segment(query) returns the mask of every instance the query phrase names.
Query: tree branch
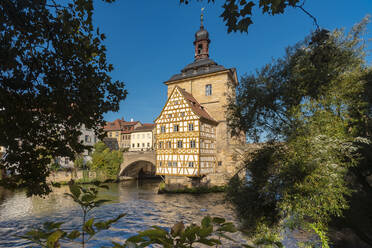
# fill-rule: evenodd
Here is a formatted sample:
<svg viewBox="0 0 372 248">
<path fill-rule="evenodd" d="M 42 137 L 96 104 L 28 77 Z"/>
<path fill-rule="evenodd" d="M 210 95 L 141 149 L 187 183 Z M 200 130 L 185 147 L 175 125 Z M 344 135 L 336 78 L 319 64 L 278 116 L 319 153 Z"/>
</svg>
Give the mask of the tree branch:
<svg viewBox="0 0 372 248">
<path fill-rule="evenodd" d="M 305 2 L 302 2 L 304 3 L 300 5 L 296 5 L 293 7 L 298 8 L 301 10 L 313 20 L 314 24 L 315 25 L 317 30 L 320 30 L 320 28 L 318 24 L 317 19 L 309 12 L 303 8 L 303 6 Z"/>
</svg>

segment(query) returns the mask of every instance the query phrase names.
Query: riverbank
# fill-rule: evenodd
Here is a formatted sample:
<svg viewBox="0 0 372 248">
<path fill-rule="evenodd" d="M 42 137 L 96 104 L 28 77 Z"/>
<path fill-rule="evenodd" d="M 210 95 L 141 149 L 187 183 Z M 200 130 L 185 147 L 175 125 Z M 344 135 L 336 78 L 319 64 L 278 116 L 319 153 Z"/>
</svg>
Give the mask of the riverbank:
<svg viewBox="0 0 372 248">
<path fill-rule="evenodd" d="M 158 191 L 158 194 L 197 194 L 216 193 L 221 193 L 226 192 L 227 188 L 227 186 L 214 186 L 210 187 L 204 186 L 189 188 L 169 189 L 166 188 L 164 183 L 160 183 Z"/>
<path fill-rule="evenodd" d="M 95 179 L 77 179 L 72 181 L 76 184 L 89 184 L 106 183 L 118 183 L 122 180 L 116 179 L 107 179 L 103 180 Z M 52 186 L 55 186 L 68 185 L 71 183 L 71 179 L 70 181 L 63 181 L 55 182 L 51 182 Z"/>
</svg>

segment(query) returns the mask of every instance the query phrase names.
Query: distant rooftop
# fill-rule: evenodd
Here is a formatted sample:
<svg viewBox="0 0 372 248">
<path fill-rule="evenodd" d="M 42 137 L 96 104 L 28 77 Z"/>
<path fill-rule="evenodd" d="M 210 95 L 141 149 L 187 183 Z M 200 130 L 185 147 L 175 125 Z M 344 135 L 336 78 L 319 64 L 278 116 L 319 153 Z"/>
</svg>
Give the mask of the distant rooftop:
<svg viewBox="0 0 372 248">
<path fill-rule="evenodd" d="M 133 121 L 127 122 L 129 121 L 125 121 L 122 119 L 116 119 L 115 121 L 111 122 L 106 122 L 106 126 L 105 124 L 104 129 L 106 131 L 121 131 L 119 130 L 126 131 L 130 131 L 135 124 L 139 123 L 139 121 Z"/>
<path fill-rule="evenodd" d="M 143 132 L 152 131 L 155 126 L 155 124 L 151 123 L 144 123 L 142 126 L 138 127 L 132 131 L 132 133 L 135 132 Z"/>
</svg>

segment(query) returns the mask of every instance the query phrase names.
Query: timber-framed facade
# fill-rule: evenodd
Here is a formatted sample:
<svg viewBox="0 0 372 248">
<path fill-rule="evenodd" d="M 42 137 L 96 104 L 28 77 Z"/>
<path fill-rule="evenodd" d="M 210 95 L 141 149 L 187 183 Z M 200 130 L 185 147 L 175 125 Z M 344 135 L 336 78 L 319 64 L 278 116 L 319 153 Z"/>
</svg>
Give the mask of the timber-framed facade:
<svg viewBox="0 0 372 248">
<path fill-rule="evenodd" d="M 179 87 L 175 87 L 167 101 L 159 117 L 155 120 L 156 126 L 156 175 L 199 177 L 215 172 L 216 165 L 216 129 L 217 123 L 196 100 L 193 96 Z"/>
</svg>

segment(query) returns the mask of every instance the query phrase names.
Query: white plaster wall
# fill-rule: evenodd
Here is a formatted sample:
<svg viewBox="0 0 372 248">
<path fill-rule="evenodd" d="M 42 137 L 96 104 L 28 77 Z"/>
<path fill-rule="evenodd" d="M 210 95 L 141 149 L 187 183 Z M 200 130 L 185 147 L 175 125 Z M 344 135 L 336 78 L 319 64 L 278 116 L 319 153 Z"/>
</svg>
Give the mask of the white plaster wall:
<svg viewBox="0 0 372 248">
<path fill-rule="evenodd" d="M 152 131 L 148 131 L 144 132 L 137 132 L 131 133 L 131 145 L 129 151 L 142 151 L 151 150 L 153 147 L 153 135 Z M 138 145 L 139 143 L 139 147 Z"/>
</svg>

